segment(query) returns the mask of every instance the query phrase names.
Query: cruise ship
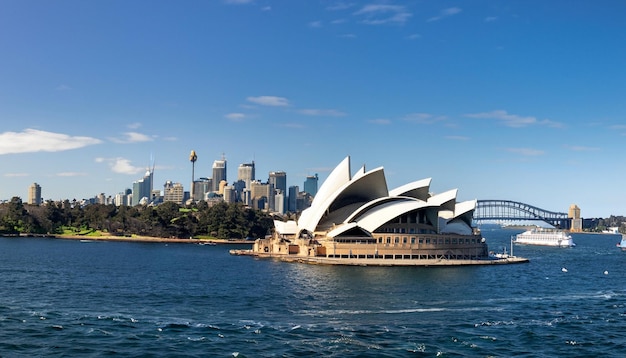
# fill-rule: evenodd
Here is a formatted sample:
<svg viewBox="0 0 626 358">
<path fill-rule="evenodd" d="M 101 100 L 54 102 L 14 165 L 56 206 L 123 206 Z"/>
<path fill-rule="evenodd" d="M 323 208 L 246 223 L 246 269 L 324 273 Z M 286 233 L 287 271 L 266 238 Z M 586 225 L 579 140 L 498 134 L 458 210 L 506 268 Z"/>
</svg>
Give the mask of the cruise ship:
<svg viewBox="0 0 626 358">
<path fill-rule="evenodd" d="M 517 244 L 536 245 L 544 246 L 567 247 L 571 247 L 575 246 L 572 237 L 562 230 L 537 227 L 516 235 L 512 242 Z"/>
<path fill-rule="evenodd" d="M 230 254 L 277 258 L 281 260 L 326 264 L 396 266 L 465 265 L 527 262 L 527 259 L 513 257 L 497 258 L 489 255 L 487 244 L 479 229 L 472 226 L 473 215 L 477 201 L 456 202 L 457 189 L 437 194 L 430 193 L 430 178 L 420 180 L 389 190 L 382 167 L 366 171 L 364 165 L 352 176 L 349 155 L 331 172 L 318 191 L 309 208 L 305 209 L 297 220 L 283 221 L 275 220 L 272 236 L 255 240 L 252 250 L 232 250 Z"/>
</svg>

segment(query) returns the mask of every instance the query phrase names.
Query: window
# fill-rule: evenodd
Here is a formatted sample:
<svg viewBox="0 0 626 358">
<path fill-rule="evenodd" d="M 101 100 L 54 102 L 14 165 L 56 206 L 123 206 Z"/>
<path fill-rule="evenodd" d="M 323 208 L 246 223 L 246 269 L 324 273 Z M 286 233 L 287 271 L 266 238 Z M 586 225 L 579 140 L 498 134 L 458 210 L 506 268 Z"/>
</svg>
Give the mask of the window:
<svg viewBox="0 0 626 358">
<path fill-rule="evenodd" d="M 403 244 L 406 244 L 407 242 L 407 237 L 404 237 L 403 240 Z"/>
</svg>

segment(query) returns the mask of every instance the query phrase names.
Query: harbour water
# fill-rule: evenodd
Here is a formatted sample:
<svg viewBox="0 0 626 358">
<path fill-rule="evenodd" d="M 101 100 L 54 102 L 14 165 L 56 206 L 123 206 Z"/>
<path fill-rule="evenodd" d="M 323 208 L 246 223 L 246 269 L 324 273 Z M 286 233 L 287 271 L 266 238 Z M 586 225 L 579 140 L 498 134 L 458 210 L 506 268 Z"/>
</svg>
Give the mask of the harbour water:
<svg viewBox="0 0 626 358">
<path fill-rule="evenodd" d="M 0 357 L 65 356 L 220 357 L 290 357 L 315 356 L 360 357 L 547 356 L 587 357 L 591 356 L 626 357 L 626 253 L 618 249 L 619 235 L 574 234 L 575 248 L 516 246 L 513 254 L 529 258 L 531 263 L 499 266 L 443 267 L 348 267 L 298 264 L 228 255 L 231 246 L 113 242 L 88 242 L 39 238 L 0 238 Z M 482 229 L 492 251 L 510 250 L 510 236 L 521 231 Z"/>
</svg>

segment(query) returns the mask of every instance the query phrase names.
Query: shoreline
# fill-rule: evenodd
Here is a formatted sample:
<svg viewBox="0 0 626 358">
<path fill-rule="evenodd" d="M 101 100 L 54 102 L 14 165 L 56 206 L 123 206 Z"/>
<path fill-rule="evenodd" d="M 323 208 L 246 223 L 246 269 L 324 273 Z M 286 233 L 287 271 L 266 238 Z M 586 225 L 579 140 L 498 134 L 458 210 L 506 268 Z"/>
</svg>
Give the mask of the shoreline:
<svg viewBox="0 0 626 358">
<path fill-rule="evenodd" d="M 512 256 L 505 258 L 498 258 L 479 260 L 462 260 L 440 259 L 407 260 L 399 259 L 382 259 L 370 258 L 366 259 L 350 258 L 336 258 L 318 257 L 298 256 L 264 253 L 257 253 L 250 250 L 230 250 L 230 255 L 241 256 L 248 256 L 256 258 L 270 259 L 274 259 L 286 262 L 294 262 L 311 264 L 328 265 L 361 266 L 418 266 L 422 267 L 435 266 L 464 266 L 487 265 L 521 264 L 531 262 L 527 258 Z"/>
<path fill-rule="evenodd" d="M 108 235 L 94 236 L 80 235 L 58 234 L 51 234 L 47 235 L 39 234 L 21 234 L 18 236 L 7 236 L 5 237 L 28 238 L 45 238 L 70 240 L 93 241 L 127 242 L 163 243 L 205 244 L 248 244 L 252 245 L 254 241 L 244 240 L 231 240 L 209 239 L 196 239 L 192 238 L 188 239 L 176 238 L 165 238 L 145 236 L 118 236 Z"/>
</svg>

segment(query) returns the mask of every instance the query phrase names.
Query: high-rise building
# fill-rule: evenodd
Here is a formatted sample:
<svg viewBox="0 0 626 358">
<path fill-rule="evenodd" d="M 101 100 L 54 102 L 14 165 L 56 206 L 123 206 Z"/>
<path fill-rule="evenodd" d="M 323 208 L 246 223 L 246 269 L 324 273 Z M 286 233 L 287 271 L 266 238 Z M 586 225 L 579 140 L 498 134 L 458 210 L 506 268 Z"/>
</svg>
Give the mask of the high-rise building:
<svg viewBox="0 0 626 358">
<path fill-rule="evenodd" d="M 304 184 L 304 192 L 305 192 L 314 197 L 317 193 L 318 187 L 318 175 L 317 173 L 313 176 L 307 176 L 305 181 Z"/>
<path fill-rule="evenodd" d="M 196 201 L 204 200 L 207 193 L 211 191 L 211 183 L 210 179 L 206 178 L 201 178 L 198 180 L 194 181 L 193 186 L 194 184 L 193 195 L 193 200 Z"/>
<path fill-rule="evenodd" d="M 255 179 L 255 164 L 253 160 L 251 163 L 243 163 L 239 165 L 238 170 L 238 180 L 241 180 L 245 182 L 245 186 L 246 188 L 250 188 L 250 182 Z"/>
<path fill-rule="evenodd" d="M 582 232 L 582 224 L 581 211 L 579 207 L 575 204 L 573 204 L 569 207 L 568 212 L 568 216 L 571 220 L 571 226 L 570 231 L 573 232 Z"/>
<path fill-rule="evenodd" d="M 234 203 L 236 200 L 236 194 L 234 186 L 230 185 L 232 186 L 225 186 L 223 189 L 223 197 L 225 202 L 228 203 Z"/>
<path fill-rule="evenodd" d="M 279 189 L 280 190 L 276 190 L 276 193 L 274 197 L 274 206 L 273 211 L 277 213 L 284 214 L 285 214 L 286 210 L 285 203 L 286 205 L 286 199 L 285 192 Z"/>
<path fill-rule="evenodd" d="M 147 198 L 144 200 L 150 202 L 153 188 L 153 170 L 148 169 L 143 178 L 133 182 L 132 201 L 132 206 L 135 206 L 139 204 L 143 198 Z"/>
<path fill-rule="evenodd" d="M 265 183 L 261 183 L 260 181 L 256 180 L 255 180 L 251 182 L 251 186 L 250 191 L 251 199 L 258 199 L 264 197 L 266 198 L 269 197 L 269 185 Z"/>
<path fill-rule="evenodd" d="M 283 171 L 274 171 L 269 173 L 269 177 L 268 182 L 274 189 L 282 190 L 284 192 L 288 191 L 287 190 L 287 182 L 286 173 Z"/>
<path fill-rule="evenodd" d="M 284 194 L 287 192 L 287 184 L 286 173 L 283 171 L 274 171 L 269 173 L 268 183 L 270 187 L 269 192 L 269 210 L 271 211 L 278 212 L 278 207 L 285 209 L 286 204 L 286 198 Z M 280 206 L 276 205 L 275 194 L 278 192 L 284 193 L 281 197 L 284 202 L 279 205 Z"/>
<path fill-rule="evenodd" d="M 287 211 L 293 213 L 297 212 L 299 208 L 297 206 L 297 200 L 298 196 L 299 188 L 298 186 L 291 186 L 289 187 L 288 196 L 288 200 Z"/>
<path fill-rule="evenodd" d="M 107 203 L 107 198 L 105 194 L 103 193 L 101 193 L 96 196 L 96 202 L 99 204 L 106 205 Z"/>
<path fill-rule="evenodd" d="M 171 181 L 167 181 L 164 185 L 164 195 L 163 202 L 174 202 L 180 205 L 184 204 L 183 203 L 184 197 L 184 189 L 182 183 L 172 183 Z"/>
<path fill-rule="evenodd" d="M 223 155 L 221 160 L 215 160 L 212 167 L 212 183 L 213 185 L 212 189 L 215 193 L 219 190 L 220 182 L 223 181 L 227 181 L 227 161 Z"/>
<path fill-rule="evenodd" d="M 42 203 L 41 191 L 41 187 L 38 183 L 34 183 L 30 185 L 28 195 L 28 204 L 39 205 Z"/>
</svg>

